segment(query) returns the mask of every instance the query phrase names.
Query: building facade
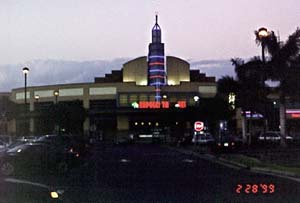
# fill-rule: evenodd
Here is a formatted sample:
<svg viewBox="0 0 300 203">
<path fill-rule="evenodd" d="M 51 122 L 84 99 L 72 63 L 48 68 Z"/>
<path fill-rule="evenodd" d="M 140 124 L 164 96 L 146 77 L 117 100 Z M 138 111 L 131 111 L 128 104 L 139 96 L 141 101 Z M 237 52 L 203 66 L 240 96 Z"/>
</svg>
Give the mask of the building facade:
<svg viewBox="0 0 300 203">
<path fill-rule="evenodd" d="M 155 24 L 152 30 L 152 41 L 149 45 L 149 51 L 148 56 L 142 56 L 124 63 L 120 70 L 114 70 L 110 73 L 102 77 L 95 78 L 94 82 L 73 84 L 63 84 L 28 87 L 26 91 L 27 105 L 24 104 L 25 96 L 24 88 L 13 89 L 10 95 L 10 99 L 15 106 L 16 112 L 15 116 L 9 122 L 8 134 L 19 136 L 25 133 L 24 129 L 28 129 L 28 133 L 33 135 L 51 133 L 57 125 L 63 130 L 68 131 L 72 131 L 76 122 L 76 129 L 86 135 L 97 134 L 102 134 L 106 136 L 105 139 L 112 139 L 116 134 L 121 133 L 144 131 L 155 128 L 160 128 L 169 129 L 174 127 L 179 129 L 186 129 L 191 128 L 196 117 L 198 103 L 203 99 L 208 98 L 213 98 L 216 94 L 216 84 L 215 77 L 206 77 L 205 73 L 200 73 L 199 70 L 190 70 L 190 66 L 188 62 L 177 57 L 171 56 L 165 56 L 164 49 L 164 45 L 161 41 L 161 29 L 158 23 L 157 15 Z M 199 99 L 195 100 L 196 95 Z M 68 123 L 73 122 L 73 125 Z"/>
</svg>

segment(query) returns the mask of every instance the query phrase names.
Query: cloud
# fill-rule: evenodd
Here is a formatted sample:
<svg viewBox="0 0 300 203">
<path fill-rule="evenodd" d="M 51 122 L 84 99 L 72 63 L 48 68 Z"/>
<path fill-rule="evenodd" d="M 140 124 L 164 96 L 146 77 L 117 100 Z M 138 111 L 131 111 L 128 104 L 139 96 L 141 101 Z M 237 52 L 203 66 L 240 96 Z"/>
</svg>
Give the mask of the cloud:
<svg viewBox="0 0 300 203">
<path fill-rule="evenodd" d="M 111 70 L 121 70 L 122 64 L 129 60 L 128 58 L 118 58 L 110 61 L 108 60 L 78 61 L 54 60 L 35 60 L 27 62 L 23 64 L 0 65 L 0 91 L 9 91 L 14 88 L 23 87 L 24 85 L 24 77 L 22 74 L 22 69 L 25 65 L 31 69 L 28 75 L 28 86 L 35 86 L 55 84 L 73 83 L 92 82 L 94 81 L 94 77 L 99 77 L 111 72 Z"/>
<path fill-rule="evenodd" d="M 192 70 L 193 69 L 197 69 L 201 71 L 199 72 L 206 73 L 207 76 L 214 76 L 218 79 L 222 77 L 223 76 L 229 75 L 234 77 L 235 75 L 234 67 L 231 63 L 230 60 L 189 60 L 189 62 Z"/>
<path fill-rule="evenodd" d="M 11 89 L 25 86 L 24 85 L 24 77 L 22 73 L 22 69 L 25 65 L 31 69 L 28 76 L 28 86 L 38 86 L 56 84 L 74 83 L 93 82 L 95 77 L 100 77 L 112 71 L 110 70 L 119 70 L 122 68 L 122 64 L 131 59 L 127 58 L 118 58 L 113 60 L 102 60 L 80 61 L 56 60 L 48 59 L 50 60 L 35 60 L 20 64 L 0 65 L 0 91 L 11 91 Z M 234 76 L 234 67 L 231 65 L 230 60 L 189 60 L 192 69 L 199 69 L 201 73 L 206 73 L 207 76 L 215 76 L 219 78 L 225 75 Z"/>
</svg>

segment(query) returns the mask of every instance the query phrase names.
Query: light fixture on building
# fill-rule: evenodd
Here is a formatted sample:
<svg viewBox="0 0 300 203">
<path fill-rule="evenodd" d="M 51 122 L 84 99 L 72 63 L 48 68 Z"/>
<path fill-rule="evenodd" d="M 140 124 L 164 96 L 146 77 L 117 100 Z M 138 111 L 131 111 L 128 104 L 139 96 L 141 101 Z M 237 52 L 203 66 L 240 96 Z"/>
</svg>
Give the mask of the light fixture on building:
<svg viewBox="0 0 300 203">
<path fill-rule="evenodd" d="M 151 125 L 151 122 L 148 122 L 148 125 Z"/>
<path fill-rule="evenodd" d="M 159 126 L 159 123 L 157 122 L 156 121 L 155 126 Z"/>
<path fill-rule="evenodd" d="M 141 122 L 141 125 L 144 125 L 144 122 Z"/>
<path fill-rule="evenodd" d="M 138 123 L 136 122 L 133 124 L 138 125 Z"/>
<path fill-rule="evenodd" d="M 163 95 L 163 99 L 167 99 L 167 95 Z"/>
<path fill-rule="evenodd" d="M 35 95 L 35 99 L 38 103 L 38 101 L 40 97 L 39 95 Z"/>
<path fill-rule="evenodd" d="M 195 102 L 198 102 L 199 100 L 199 96 L 194 96 L 193 98 Z"/>
</svg>

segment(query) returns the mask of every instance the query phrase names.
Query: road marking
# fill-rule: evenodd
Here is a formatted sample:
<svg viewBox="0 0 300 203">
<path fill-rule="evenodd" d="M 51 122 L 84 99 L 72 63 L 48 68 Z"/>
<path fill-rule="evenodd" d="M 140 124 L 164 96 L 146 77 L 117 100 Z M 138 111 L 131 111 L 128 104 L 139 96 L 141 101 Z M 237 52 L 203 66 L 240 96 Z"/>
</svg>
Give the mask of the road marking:
<svg viewBox="0 0 300 203">
<path fill-rule="evenodd" d="M 194 161 L 194 160 L 189 159 L 186 159 L 182 160 L 182 162 L 191 163 L 195 162 Z"/>
<path fill-rule="evenodd" d="M 33 182 L 25 180 L 16 179 L 12 178 L 7 178 L 3 180 L 6 182 L 8 182 L 20 184 L 26 184 L 36 186 L 43 188 L 49 189 L 50 187 L 44 184 Z"/>
<path fill-rule="evenodd" d="M 131 161 L 127 159 L 126 159 L 121 159 L 120 162 L 126 163 Z"/>
</svg>

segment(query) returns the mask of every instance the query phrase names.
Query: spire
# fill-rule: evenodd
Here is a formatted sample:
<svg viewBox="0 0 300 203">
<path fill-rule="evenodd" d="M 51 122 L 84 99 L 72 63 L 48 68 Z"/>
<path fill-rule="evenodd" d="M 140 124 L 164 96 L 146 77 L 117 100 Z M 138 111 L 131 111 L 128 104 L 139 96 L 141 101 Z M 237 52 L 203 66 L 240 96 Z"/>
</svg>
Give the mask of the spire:
<svg viewBox="0 0 300 203">
<path fill-rule="evenodd" d="M 152 29 L 152 42 L 155 43 L 161 43 L 161 29 L 159 25 L 158 24 L 158 15 L 156 11 L 155 20 L 155 24 Z"/>
</svg>

